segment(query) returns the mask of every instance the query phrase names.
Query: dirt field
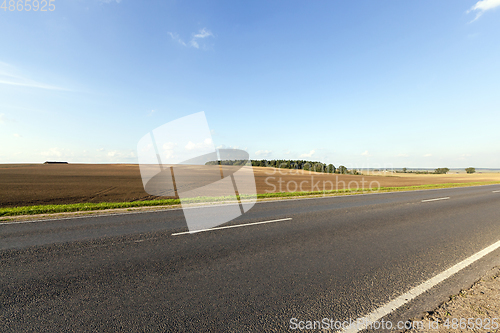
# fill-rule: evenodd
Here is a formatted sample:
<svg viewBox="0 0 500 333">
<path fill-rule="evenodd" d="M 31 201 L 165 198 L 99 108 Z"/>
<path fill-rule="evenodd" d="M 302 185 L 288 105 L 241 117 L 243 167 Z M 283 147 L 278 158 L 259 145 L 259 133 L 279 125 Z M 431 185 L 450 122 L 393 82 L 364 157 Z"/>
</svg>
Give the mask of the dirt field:
<svg viewBox="0 0 500 333">
<path fill-rule="evenodd" d="M 11 207 L 44 204 L 63 204 L 87 202 L 114 202 L 147 200 L 158 198 L 149 195 L 144 191 L 138 166 L 121 164 L 93 164 L 44 165 L 40 164 L 10 165 L 4 164 L 0 166 L 0 207 Z M 254 167 L 255 179 L 258 193 L 297 191 L 321 191 L 325 190 L 362 187 L 367 188 L 371 187 L 404 186 L 431 184 L 500 181 L 500 173 L 477 174 L 423 175 L 410 174 L 366 175 L 334 175 L 283 169 L 276 170 L 269 168 Z"/>
</svg>

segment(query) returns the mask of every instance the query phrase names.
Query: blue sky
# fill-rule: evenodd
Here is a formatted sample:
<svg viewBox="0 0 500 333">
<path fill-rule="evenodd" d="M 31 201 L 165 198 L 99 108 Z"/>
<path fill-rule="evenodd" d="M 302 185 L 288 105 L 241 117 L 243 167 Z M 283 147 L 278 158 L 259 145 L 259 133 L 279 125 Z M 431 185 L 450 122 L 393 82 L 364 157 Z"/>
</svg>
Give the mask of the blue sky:
<svg viewBox="0 0 500 333">
<path fill-rule="evenodd" d="M 56 0 L 54 12 L 0 10 L 0 134 L 0 163 L 42 162 L 46 160 L 92 163 L 137 162 L 136 146 L 140 138 L 153 129 L 178 118 L 204 110 L 213 135 L 214 145 L 246 149 L 254 159 L 308 159 L 352 167 L 500 167 L 500 0 L 398 1 L 151 1 Z"/>
</svg>

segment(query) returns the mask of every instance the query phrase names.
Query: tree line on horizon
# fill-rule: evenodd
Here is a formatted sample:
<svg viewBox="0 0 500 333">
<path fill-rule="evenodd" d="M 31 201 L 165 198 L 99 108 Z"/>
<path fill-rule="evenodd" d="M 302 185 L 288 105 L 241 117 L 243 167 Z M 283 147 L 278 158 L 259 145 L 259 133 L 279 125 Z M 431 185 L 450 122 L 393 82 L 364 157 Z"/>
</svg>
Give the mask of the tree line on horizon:
<svg viewBox="0 0 500 333">
<path fill-rule="evenodd" d="M 398 172 L 407 173 L 426 174 L 446 174 L 451 170 L 448 168 L 438 168 L 433 171 L 434 172 L 426 171 L 416 171 L 408 170 L 407 168 L 403 168 L 402 171 L 396 171 L 398 174 Z M 476 169 L 473 167 L 468 167 L 470 168 L 465 168 L 465 170 L 467 174 L 471 174 L 476 172 Z"/>
<path fill-rule="evenodd" d="M 268 160 L 264 159 L 262 160 L 250 160 L 252 166 L 261 167 L 267 167 L 287 169 L 295 169 L 307 171 L 336 174 L 348 174 L 359 175 L 360 173 L 358 170 L 354 169 L 349 170 L 348 168 L 342 165 L 336 167 L 332 164 L 328 164 L 317 161 L 297 160 Z M 447 174 L 451 169 L 444 167 L 446 168 L 438 168 L 433 171 L 415 171 L 404 168 L 401 171 L 395 170 L 396 173 L 405 173 L 428 174 Z M 248 160 L 225 160 L 221 161 L 211 161 L 206 163 L 206 165 L 227 165 L 242 166 L 247 164 Z M 477 172 L 473 166 L 465 169 L 466 173 L 471 174 Z M 379 171 L 378 169 L 374 171 Z"/>
<path fill-rule="evenodd" d="M 328 164 L 316 161 L 298 160 L 268 160 L 264 159 L 262 160 L 250 160 L 252 166 L 261 167 L 267 167 L 287 169 L 295 169 L 300 170 L 334 174 L 352 174 L 357 175 L 361 173 L 354 169 L 350 170 L 346 167 L 342 165 L 336 167 L 332 164 Z M 208 165 L 236 165 L 234 166 L 246 165 L 247 161 L 245 160 L 224 160 L 222 161 L 212 161 L 205 163 Z"/>
</svg>

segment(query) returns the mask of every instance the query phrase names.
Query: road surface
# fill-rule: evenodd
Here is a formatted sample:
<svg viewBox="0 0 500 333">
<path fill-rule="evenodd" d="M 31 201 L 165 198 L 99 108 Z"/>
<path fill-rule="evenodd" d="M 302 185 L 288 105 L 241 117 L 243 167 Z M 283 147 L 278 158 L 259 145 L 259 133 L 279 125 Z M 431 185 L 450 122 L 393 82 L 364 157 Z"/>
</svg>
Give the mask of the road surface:
<svg viewBox="0 0 500 333">
<path fill-rule="evenodd" d="M 500 185 L 461 188 L 265 202 L 256 204 L 248 213 L 222 226 L 240 226 L 188 234 L 182 210 L 164 211 L 0 224 L 0 323 L 2 332 L 272 332 L 294 331 L 291 322 L 321 320 L 325 318 L 342 321 L 362 317 L 458 263 L 500 240 Z M 492 265 L 500 263 L 500 251 L 495 250 L 391 313 L 386 320 L 406 319 L 445 299 L 447 295 L 473 281 Z"/>
</svg>

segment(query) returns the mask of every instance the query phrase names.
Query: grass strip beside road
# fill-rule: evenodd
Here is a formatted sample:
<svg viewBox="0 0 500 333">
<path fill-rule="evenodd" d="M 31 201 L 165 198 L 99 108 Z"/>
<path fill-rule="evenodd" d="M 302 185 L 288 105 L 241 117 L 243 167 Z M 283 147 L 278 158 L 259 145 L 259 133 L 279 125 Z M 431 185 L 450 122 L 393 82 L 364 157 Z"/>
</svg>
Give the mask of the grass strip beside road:
<svg viewBox="0 0 500 333">
<path fill-rule="evenodd" d="M 145 207 L 164 206 L 181 205 L 180 199 L 159 199 L 157 200 L 127 202 L 114 202 L 65 204 L 57 205 L 42 205 L 15 207 L 0 208 L 0 217 L 27 215 L 50 214 L 73 212 L 96 211 L 112 209 Z M 391 192 L 406 191 L 449 188 L 486 185 L 500 184 L 500 182 L 495 182 L 450 183 L 395 187 L 382 187 L 379 189 L 345 189 L 326 191 L 294 192 L 278 192 L 258 194 L 256 198 L 261 199 L 319 196 L 333 196 Z M 234 201 L 234 197 L 229 196 L 225 197 L 205 197 L 191 198 L 186 202 L 191 203 L 220 203 Z M 252 196 L 244 195 L 240 195 L 240 199 L 244 200 L 253 198 Z"/>
</svg>

